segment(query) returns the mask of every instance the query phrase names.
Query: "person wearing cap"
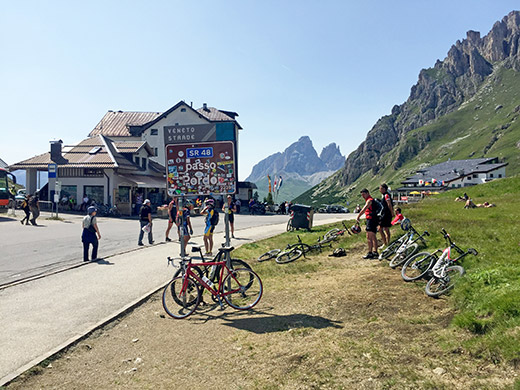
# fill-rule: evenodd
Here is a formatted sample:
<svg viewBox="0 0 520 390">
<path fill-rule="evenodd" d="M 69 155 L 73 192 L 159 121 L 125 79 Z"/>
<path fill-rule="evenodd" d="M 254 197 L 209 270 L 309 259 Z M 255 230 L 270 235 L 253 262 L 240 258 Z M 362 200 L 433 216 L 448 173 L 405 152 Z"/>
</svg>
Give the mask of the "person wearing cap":
<svg viewBox="0 0 520 390">
<path fill-rule="evenodd" d="M 205 227 L 204 234 L 203 238 L 206 252 L 205 254 L 209 256 L 213 255 L 212 254 L 213 242 L 213 233 L 216 225 L 215 222 L 216 218 L 215 214 L 218 213 L 215 207 L 215 201 L 209 197 L 205 202 L 205 207 L 201 213 L 206 216 L 205 221 Z"/>
<path fill-rule="evenodd" d="M 87 214 L 84 218 L 82 223 L 83 229 L 82 235 L 83 249 L 83 261 L 88 262 L 89 260 L 89 249 L 91 243 L 92 245 L 92 261 L 97 260 L 97 253 L 98 249 L 99 241 L 98 241 L 101 237 L 97 224 L 96 214 L 98 210 L 93 206 L 87 207 Z"/>
<path fill-rule="evenodd" d="M 231 231 L 231 237 L 235 239 L 234 232 L 234 213 L 236 213 L 236 205 L 234 201 L 233 200 L 231 195 L 227 195 L 228 219 Z M 226 208 L 225 205 L 222 209 L 223 212 L 226 212 Z"/>
<path fill-rule="evenodd" d="M 153 239 L 152 230 L 151 203 L 149 199 L 145 199 L 139 213 L 140 217 L 140 229 L 138 241 L 139 247 L 144 245 L 142 241 L 143 240 L 144 232 L 143 228 L 149 227 L 148 235 L 148 239 L 150 246 L 154 243 Z"/>
</svg>

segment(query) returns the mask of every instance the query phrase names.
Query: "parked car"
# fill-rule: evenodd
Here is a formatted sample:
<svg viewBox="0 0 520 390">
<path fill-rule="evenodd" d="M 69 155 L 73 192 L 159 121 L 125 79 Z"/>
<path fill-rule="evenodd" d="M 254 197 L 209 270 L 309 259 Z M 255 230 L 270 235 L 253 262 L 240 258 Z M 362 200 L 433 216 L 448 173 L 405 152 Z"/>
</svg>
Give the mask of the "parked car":
<svg viewBox="0 0 520 390">
<path fill-rule="evenodd" d="M 339 205 L 331 205 L 327 206 L 327 212 L 330 213 L 348 213 L 349 211 L 346 207 Z"/>
</svg>

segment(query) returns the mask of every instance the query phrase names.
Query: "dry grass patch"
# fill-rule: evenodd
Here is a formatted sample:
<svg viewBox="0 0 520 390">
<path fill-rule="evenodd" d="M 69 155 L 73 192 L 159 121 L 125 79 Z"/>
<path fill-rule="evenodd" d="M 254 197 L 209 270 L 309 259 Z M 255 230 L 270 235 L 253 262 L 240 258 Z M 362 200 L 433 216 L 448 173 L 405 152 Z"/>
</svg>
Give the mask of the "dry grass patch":
<svg viewBox="0 0 520 390">
<path fill-rule="evenodd" d="M 232 389 L 501 389 L 512 385 L 516 372 L 512 367 L 494 364 L 469 356 L 464 350 L 450 347 L 444 342 L 455 334 L 462 339 L 466 337 L 463 331 L 448 326 L 453 314 L 446 299 L 433 300 L 425 296 L 420 288 L 403 282 L 398 272 L 377 261 L 361 260 L 362 248 L 358 246 L 348 257 L 332 258 L 323 255 L 297 261 L 293 264 L 260 266 L 252 263 L 263 279 L 265 291 L 262 300 L 253 311 L 238 312 L 228 308 L 223 311 L 213 305 L 207 305 L 185 320 L 175 320 L 165 317 L 158 294 L 126 316 L 81 342 L 52 362 L 52 368 L 43 368 L 39 374 L 27 376 L 9 385 L 7 389 L 201 389 L 220 387 Z"/>
</svg>

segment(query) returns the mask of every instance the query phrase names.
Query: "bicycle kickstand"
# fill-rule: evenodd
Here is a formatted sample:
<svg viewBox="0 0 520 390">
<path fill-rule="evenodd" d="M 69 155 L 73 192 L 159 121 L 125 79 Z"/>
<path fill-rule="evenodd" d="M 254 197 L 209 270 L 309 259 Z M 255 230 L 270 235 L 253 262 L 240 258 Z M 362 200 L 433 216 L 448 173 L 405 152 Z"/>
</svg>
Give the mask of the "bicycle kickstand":
<svg viewBox="0 0 520 390">
<path fill-rule="evenodd" d="M 218 302 L 220 306 L 220 309 L 223 310 L 224 310 L 224 306 L 223 304 L 222 299 L 219 295 L 218 297 Z"/>
</svg>

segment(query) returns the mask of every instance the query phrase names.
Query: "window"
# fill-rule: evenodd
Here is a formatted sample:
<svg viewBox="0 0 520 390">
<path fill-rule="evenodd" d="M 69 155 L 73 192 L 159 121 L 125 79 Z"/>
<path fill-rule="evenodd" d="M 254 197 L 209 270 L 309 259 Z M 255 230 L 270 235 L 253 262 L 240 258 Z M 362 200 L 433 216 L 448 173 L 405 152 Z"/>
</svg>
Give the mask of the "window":
<svg viewBox="0 0 520 390">
<path fill-rule="evenodd" d="M 140 163 L 140 158 L 139 157 L 135 157 L 135 161 L 136 165 L 138 165 L 139 167 Z"/>
<path fill-rule="evenodd" d="M 494 175 L 492 172 L 490 175 L 490 178 L 493 178 L 494 176 Z"/>
<path fill-rule="evenodd" d="M 147 168 L 147 162 L 146 158 L 143 157 L 142 160 L 142 167 L 145 171 Z"/>
<path fill-rule="evenodd" d="M 151 135 L 154 136 L 158 135 L 158 129 L 151 129 Z"/>
<path fill-rule="evenodd" d="M 87 195 L 91 202 L 93 201 L 97 204 L 104 204 L 104 186 L 84 186 L 84 193 Z"/>
<path fill-rule="evenodd" d="M 158 148 L 154 148 L 154 155 L 157 156 L 158 156 Z"/>
<path fill-rule="evenodd" d="M 181 108 L 181 112 L 186 112 L 186 108 Z"/>
<path fill-rule="evenodd" d="M 498 174 L 498 178 L 502 178 L 502 174 Z"/>
<path fill-rule="evenodd" d="M 478 175 L 477 174 L 473 174 L 473 178 L 478 178 Z"/>
<path fill-rule="evenodd" d="M 66 197 L 70 200 L 72 197 L 77 202 L 78 197 L 77 196 L 77 186 L 75 185 L 62 185 L 61 189 L 60 200 L 64 197 Z"/>
<path fill-rule="evenodd" d="M 468 175 L 467 180 L 471 180 L 471 176 L 469 176 Z"/>
</svg>

